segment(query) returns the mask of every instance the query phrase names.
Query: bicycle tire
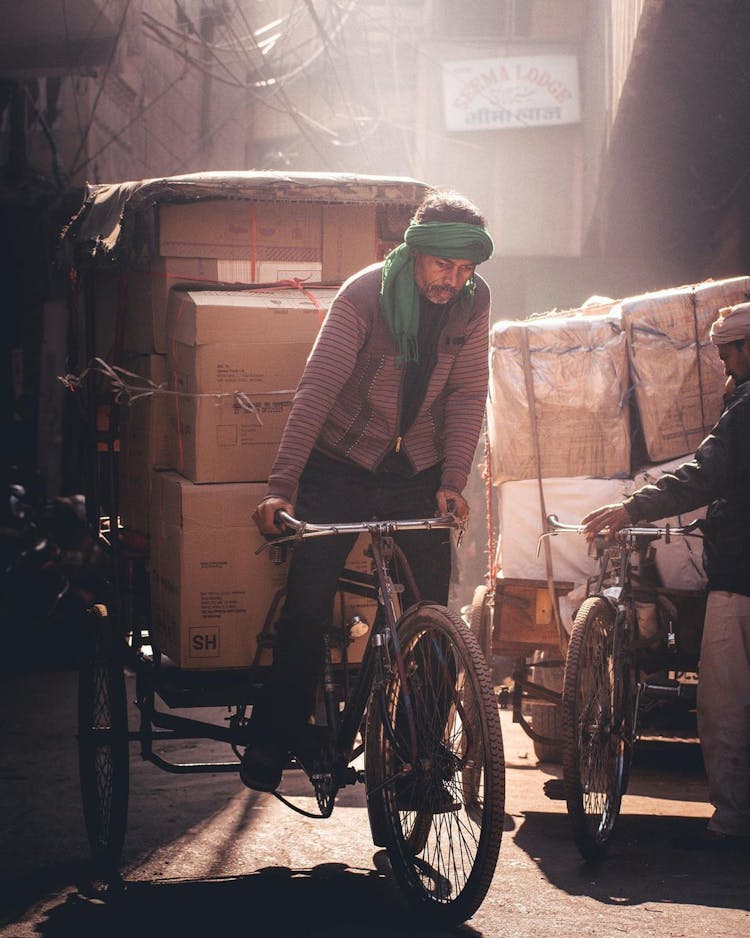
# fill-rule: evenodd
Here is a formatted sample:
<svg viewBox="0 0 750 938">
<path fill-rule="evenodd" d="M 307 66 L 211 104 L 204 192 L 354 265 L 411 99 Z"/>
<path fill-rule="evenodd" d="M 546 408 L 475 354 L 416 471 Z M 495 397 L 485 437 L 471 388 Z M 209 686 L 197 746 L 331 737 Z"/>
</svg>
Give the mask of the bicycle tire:
<svg viewBox="0 0 750 938">
<path fill-rule="evenodd" d="M 124 843 L 127 821 L 129 786 L 129 747 L 126 696 L 122 647 L 107 616 L 105 607 L 96 606 L 88 613 L 78 680 L 78 741 L 79 773 L 84 819 L 90 846 L 94 879 L 114 883 L 119 878 L 119 864 Z"/>
<path fill-rule="evenodd" d="M 566 802 L 576 844 L 585 860 L 595 862 L 604 858 L 613 837 L 626 782 L 630 751 L 623 705 L 623 659 L 615 638 L 615 610 L 603 597 L 590 597 L 582 605 L 575 618 L 566 660 L 562 701 L 563 741 L 563 779 Z"/>
<path fill-rule="evenodd" d="M 369 807 L 384 840 L 394 877 L 408 902 L 434 921 L 446 927 L 468 920 L 484 899 L 495 871 L 502 836 L 504 815 L 504 761 L 500 718 L 489 673 L 475 637 L 459 618 L 441 606 L 425 603 L 411 608 L 398 622 L 402 668 L 393 668 L 380 692 L 382 697 L 368 708 L 365 757 Z M 405 673 L 412 702 L 418 750 L 416 765 L 403 762 L 409 747 L 408 720 L 404 720 L 404 691 L 400 675 Z M 411 786 L 410 804 L 402 804 L 404 783 Z"/>
<path fill-rule="evenodd" d="M 490 596 L 490 591 L 486 585 L 478 585 L 474 592 L 469 614 L 469 625 L 472 632 L 477 639 L 481 650 L 488 664 L 491 665 L 493 657 L 492 642 L 493 623 L 492 618 L 492 609 L 489 604 Z"/>
<path fill-rule="evenodd" d="M 523 713 L 530 718 L 532 730 L 542 736 L 555 741 L 549 742 L 536 739 L 532 740 L 535 755 L 539 763 L 553 763 L 558 764 L 562 762 L 561 706 L 552 702 L 528 701 L 523 704 Z"/>
</svg>

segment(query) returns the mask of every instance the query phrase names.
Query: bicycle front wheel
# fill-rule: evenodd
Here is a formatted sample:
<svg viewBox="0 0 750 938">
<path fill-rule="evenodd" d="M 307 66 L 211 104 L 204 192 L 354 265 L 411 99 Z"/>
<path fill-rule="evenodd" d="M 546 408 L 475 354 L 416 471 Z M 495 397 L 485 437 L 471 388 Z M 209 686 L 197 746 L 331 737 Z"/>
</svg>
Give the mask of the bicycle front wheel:
<svg viewBox="0 0 750 938">
<path fill-rule="evenodd" d="M 590 597 L 582 605 L 575 619 L 567 653 L 562 701 L 563 757 L 564 791 L 576 843 L 585 860 L 596 861 L 603 858 L 612 839 L 625 787 L 630 753 L 628 718 L 624 706 L 627 677 L 620 642 L 616 637 L 614 608 L 602 597 Z"/>
<path fill-rule="evenodd" d="M 408 901 L 444 926 L 465 921 L 476 911 L 486 894 L 495 871 L 502 836 L 504 813 L 504 761 L 500 717 L 489 672 L 475 638 L 460 619 L 441 606 L 420 603 L 399 620 L 400 664 L 388 675 L 382 692 L 375 691 L 368 711 L 365 754 L 369 809 L 386 847 L 394 875 Z"/>
</svg>

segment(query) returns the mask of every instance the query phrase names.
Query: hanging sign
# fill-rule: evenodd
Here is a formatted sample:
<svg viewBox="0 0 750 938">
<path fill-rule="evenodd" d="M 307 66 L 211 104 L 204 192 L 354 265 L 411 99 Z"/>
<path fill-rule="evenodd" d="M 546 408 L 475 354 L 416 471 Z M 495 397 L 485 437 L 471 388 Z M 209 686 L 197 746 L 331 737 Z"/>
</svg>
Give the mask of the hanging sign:
<svg viewBox="0 0 750 938">
<path fill-rule="evenodd" d="M 445 122 L 448 131 L 473 131 L 570 124 L 580 122 L 580 103 L 577 56 L 573 55 L 548 55 L 483 59 L 447 62 L 443 66 L 443 79 Z"/>
</svg>

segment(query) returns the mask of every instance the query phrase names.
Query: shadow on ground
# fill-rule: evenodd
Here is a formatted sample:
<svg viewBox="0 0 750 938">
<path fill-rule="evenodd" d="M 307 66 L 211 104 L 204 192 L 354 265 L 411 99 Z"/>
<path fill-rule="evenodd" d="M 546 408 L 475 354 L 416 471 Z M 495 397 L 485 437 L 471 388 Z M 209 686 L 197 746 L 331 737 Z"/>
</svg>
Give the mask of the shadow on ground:
<svg viewBox="0 0 750 938">
<path fill-rule="evenodd" d="M 577 849 L 572 834 L 570 820 L 566 814 L 526 811 L 514 837 L 515 844 L 533 860 L 551 885 L 571 896 L 587 896 L 606 905 L 624 907 L 665 903 L 745 910 L 750 908 L 750 854 L 708 854 L 704 852 L 679 849 L 674 845 L 675 838 L 687 835 L 698 835 L 705 825 L 705 819 L 663 815 L 621 814 L 607 857 L 598 864 L 585 863 Z"/>
<path fill-rule="evenodd" d="M 213 933 L 272 935 L 276 938 L 330 938 L 355 934 L 360 938 L 432 938 L 452 936 L 480 938 L 480 932 L 465 924 L 452 930 L 431 929 L 410 915 L 383 869 L 383 858 L 376 854 L 377 870 L 352 869 L 340 863 L 321 864 L 309 869 L 291 869 L 287 867 L 267 867 L 249 875 L 195 881 L 173 880 L 127 882 L 121 895 L 105 903 L 84 897 L 81 893 L 69 893 L 60 904 L 49 909 L 44 920 L 35 931 L 46 938 L 91 938 L 133 936 L 140 938 L 160 938 L 169 933 L 186 938 L 205 938 Z"/>
</svg>

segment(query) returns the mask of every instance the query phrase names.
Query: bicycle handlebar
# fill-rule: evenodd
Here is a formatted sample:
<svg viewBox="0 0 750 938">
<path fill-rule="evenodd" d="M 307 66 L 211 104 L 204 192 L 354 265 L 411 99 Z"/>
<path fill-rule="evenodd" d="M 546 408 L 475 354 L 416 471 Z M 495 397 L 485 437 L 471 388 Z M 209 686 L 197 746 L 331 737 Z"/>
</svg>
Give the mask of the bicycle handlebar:
<svg viewBox="0 0 750 938">
<path fill-rule="evenodd" d="M 406 531 L 459 528 L 461 523 L 452 514 L 432 518 L 354 522 L 321 524 L 305 522 L 295 518 L 282 510 L 278 510 L 275 516 L 276 521 L 294 530 L 295 534 L 290 535 L 290 539 L 302 539 L 311 537 L 355 533 L 377 532 L 385 535 L 400 531 Z"/>
<path fill-rule="evenodd" d="M 670 543 L 671 535 L 686 536 L 703 536 L 692 534 L 700 526 L 701 520 L 697 518 L 685 525 L 675 526 L 667 524 L 661 527 L 651 526 L 627 526 L 620 529 L 614 534 L 614 540 L 625 544 L 628 537 L 635 537 L 644 536 L 654 539 L 664 537 L 666 545 Z M 555 536 L 559 533 L 568 533 L 585 534 L 585 527 L 581 524 L 567 524 L 559 521 L 557 515 L 551 514 L 546 517 L 548 530 L 539 536 L 537 544 L 537 558 L 539 555 L 543 538 Z"/>
<path fill-rule="evenodd" d="M 690 536 L 700 525 L 700 519 L 696 518 L 687 524 L 678 526 L 667 524 L 663 526 L 640 526 L 632 525 L 621 528 L 616 534 L 639 536 L 664 537 L 668 540 L 671 535 Z M 557 515 L 551 514 L 547 518 L 548 530 L 545 535 L 554 535 L 560 532 L 565 532 L 583 534 L 585 530 L 582 524 L 566 524 L 559 521 Z"/>
</svg>

